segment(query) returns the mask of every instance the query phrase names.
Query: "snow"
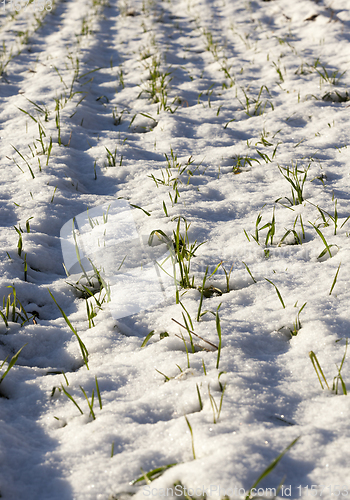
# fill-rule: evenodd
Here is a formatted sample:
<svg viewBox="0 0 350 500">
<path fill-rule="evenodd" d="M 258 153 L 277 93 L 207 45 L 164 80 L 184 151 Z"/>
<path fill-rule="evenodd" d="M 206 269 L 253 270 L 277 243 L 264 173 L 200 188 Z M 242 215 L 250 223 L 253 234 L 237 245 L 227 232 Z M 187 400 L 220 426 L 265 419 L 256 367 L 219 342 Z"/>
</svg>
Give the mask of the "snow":
<svg viewBox="0 0 350 500">
<path fill-rule="evenodd" d="M 1 234 L 0 297 L 4 297 L 0 327 L 1 377 L 12 357 L 24 346 L 16 363 L 1 382 L 0 493 L 5 500 L 102 500 L 200 496 L 203 492 L 210 498 L 244 499 L 263 471 L 298 437 L 297 441 L 258 485 L 260 497 L 271 498 L 271 489 L 283 484 L 278 496 L 292 498 L 348 496 L 349 492 L 349 401 L 338 379 L 338 391 L 332 390 L 333 380 L 340 373 L 349 390 L 349 365 L 346 353 L 348 333 L 350 201 L 349 192 L 349 34 L 350 12 L 347 0 L 278 0 L 264 1 L 209 0 L 35 1 L 29 4 L 2 1 L 0 67 Z M 195 250 L 189 273 L 195 288 L 179 289 L 181 304 L 177 303 L 170 258 L 165 265 L 170 278 L 155 264 L 174 254 L 172 243 L 178 225 Z M 150 483 L 132 482 L 147 472 L 175 463 Z M 322 388 L 308 353 L 314 352 L 330 387 Z M 287 178 L 302 185 L 301 203 Z M 98 269 L 105 287 L 94 276 L 88 257 Z M 207 268 L 206 294 L 201 303 L 201 285 Z M 184 321 L 194 333 L 192 349 Z M 90 401 L 94 392 L 93 415 L 82 390 Z M 14 289 L 18 300 L 15 310 L 5 304 L 14 302 Z M 155 230 L 154 243 L 149 248 L 147 239 Z M 219 323 L 222 342 L 220 356 L 215 346 L 219 346 Z M 76 246 L 79 252 L 86 279 L 77 257 Z"/>
</svg>

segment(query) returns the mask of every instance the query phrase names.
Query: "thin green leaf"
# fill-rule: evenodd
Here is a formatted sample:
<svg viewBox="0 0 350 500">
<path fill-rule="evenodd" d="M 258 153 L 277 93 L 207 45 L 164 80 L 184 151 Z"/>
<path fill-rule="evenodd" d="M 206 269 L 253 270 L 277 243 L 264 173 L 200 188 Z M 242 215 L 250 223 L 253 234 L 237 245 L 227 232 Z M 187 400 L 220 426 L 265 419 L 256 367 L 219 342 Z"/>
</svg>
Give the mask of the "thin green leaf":
<svg viewBox="0 0 350 500">
<path fill-rule="evenodd" d="M 277 294 L 280 300 L 283 307 L 284 309 L 285 307 L 285 305 L 281 295 L 276 285 L 271 281 L 266 278 L 265 277 L 266 281 L 267 281 L 274 286 Z"/>
<path fill-rule="evenodd" d="M 296 443 L 300 438 L 300 436 L 295 439 L 279 454 L 263 472 L 254 483 L 249 490 L 247 495 L 244 500 L 249 500 L 253 498 L 251 493 L 253 489 L 255 489 L 258 484 L 267 476 L 269 475 L 283 457 Z"/>
<path fill-rule="evenodd" d="M 145 338 L 141 345 L 141 348 L 145 347 L 149 340 L 151 339 L 155 332 L 154 331 L 153 329 Z"/>
<path fill-rule="evenodd" d="M 331 295 L 337 280 L 338 274 L 340 269 L 341 263 L 342 262 L 340 262 L 335 275 L 332 285 L 330 290 L 329 295 Z"/>
<path fill-rule="evenodd" d="M 80 338 L 77 332 L 71 324 L 68 318 L 61 307 L 58 304 L 56 300 L 50 290 L 48 289 L 49 292 L 56 305 L 60 311 L 67 324 L 77 338 L 78 340 L 81 351 L 84 361 L 85 365 L 89 371 L 88 362 L 88 351 L 85 345 Z"/>
<path fill-rule="evenodd" d="M 62 383 L 61 386 L 61 387 L 64 393 L 74 404 L 78 409 L 82 415 L 83 413 L 83 412 L 79 406 L 76 402 L 74 398 L 72 397 L 70 393 L 67 392 Z"/>
<path fill-rule="evenodd" d="M 0 383 L 2 382 L 13 366 L 14 366 L 18 359 L 19 355 L 20 354 L 22 350 L 27 344 L 24 344 L 19 350 L 11 359 L 6 370 L 2 375 L 0 379 Z"/>
</svg>

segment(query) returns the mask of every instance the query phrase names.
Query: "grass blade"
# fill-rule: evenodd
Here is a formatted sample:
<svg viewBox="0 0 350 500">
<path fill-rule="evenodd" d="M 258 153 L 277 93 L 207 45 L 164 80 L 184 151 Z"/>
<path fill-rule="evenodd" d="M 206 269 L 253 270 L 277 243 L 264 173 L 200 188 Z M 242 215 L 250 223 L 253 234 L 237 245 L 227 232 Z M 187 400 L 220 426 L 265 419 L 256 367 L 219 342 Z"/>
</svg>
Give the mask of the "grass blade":
<svg viewBox="0 0 350 500">
<path fill-rule="evenodd" d="M 188 420 L 186 416 L 185 415 L 185 419 L 189 429 L 191 436 L 192 449 L 193 459 L 195 460 L 196 458 L 194 446 L 194 440 L 192 428 L 189 421 Z"/>
<path fill-rule="evenodd" d="M 95 376 L 96 389 L 99 402 L 100 410 L 102 410 L 102 402 L 99 386 L 97 379 L 97 376 Z"/>
<path fill-rule="evenodd" d="M 0 383 L 2 382 L 8 373 L 15 364 L 17 362 L 19 355 L 20 354 L 22 350 L 27 344 L 26 344 L 20 348 L 18 352 L 12 357 L 5 372 L 2 375 L 0 379 Z"/>
<path fill-rule="evenodd" d="M 329 389 L 329 386 L 326 379 L 324 374 L 318 361 L 317 357 L 313 351 L 309 351 L 309 356 L 314 368 L 319 380 L 322 389 L 324 389 L 320 376 L 321 375 L 328 389 Z"/>
<path fill-rule="evenodd" d="M 56 300 L 50 290 L 48 289 L 49 292 L 56 305 L 60 311 L 67 324 L 77 338 L 78 340 L 81 351 L 84 361 L 85 365 L 89 371 L 88 362 L 88 351 L 85 345 L 80 338 L 77 332 L 71 324 L 68 318 L 61 307 L 58 304 Z"/>
<path fill-rule="evenodd" d="M 325 238 L 320 230 L 313 224 L 309 221 L 309 223 L 313 226 L 317 233 L 320 237 L 325 245 L 326 249 L 326 251 L 328 251 L 330 258 L 332 258 L 332 253 L 331 255 L 330 247 L 325 239 Z M 324 251 L 322 251 L 318 258 L 322 257 L 326 252 Z"/>
<path fill-rule="evenodd" d="M 300 436 L 299 436 L 290 443 L 271 463 L 263 472 L 251 487 L 248 492 L 247 497 L 246 495 L 245 500 L 250 500 L 252 497 L 252 490 L 274 469 L 282 458 L 296 443 L 299 440 Z"/>
<path fill-rule="evenodd" d="M 90 413 L 94 421 L 96 418 L 95 414 L 93 410 L 94 393 L 94 389 L 92 392 L 91 404 L 86 393 L 82 386 L 80 386 L 80 388 L 84 395 L 90 410 Z"/>
<path fill-rule="evenodd" d="M 148 342 L 154 334 L 154 330 L 152 330 L 145 338 L 141 345 L 141 348 L 144 348 Z"/>
<path fill-rule="evenodd" d="M 148 482 L 150 482 L 154 480 L 160 476 L 161 475 L 168 469 L 177 465 L 177 463 L 173 463 L 168 465 L 158 467 L 144 474 L 131 482 L 130 481 L 130 485 L 133 485 L 139 482 L 148 480 Z"/>
<path fill-rule="evenodd" d="M 222 337 L 221 332 L 221 328 L 219 314 L 219 309 L 221 305 L 221 303 L 220 303 L 217 309 L 216 316 L 216 327 L 219 339 L 218 349 L 217 358 L 216 369 L 220 368 L 219 367 L 219 366 L 221 351 Z"/>
<path fill-rule="evenodd" d="M 266 278 L 265 277 L 266 281 L 267 281 L 274 286 L 278 296 L 280 300 L 283 307 L 284 309 L 285 307 L 285 305 L 281 295 L 277 287 L 273 282 Z"/>
<path fill-rule="evenodd" d="M 14 149 L 27 165 L 33 179 L 35 178 L 34 174 L 28 162 L 24 157 L 19 151 L 19 150 L 12 145 L 11 145 L 13 149 Z"/>
<path fill-rule="evenodd" d="M 205 283 L 206 281 L 208 270 L 208 265 L 206 268 L 205 274 L 203 280 L 201 291 L 201 295 L 198 309 L 197 316 L 197 322 L 199 322 L 201 315 L 201 311 L 203 300 Z"/>
<path fill-rule="evenodd" d="M 79 406 L 76 402 L 74 398 L 72 397 L 70 393 L 67 392 L 62 383 L 61 386 L 61 387 L 65 395 L 73 402 L 80 412 L 82 415 L 83 413 L 83 412 Z"/>
<path fill-rule="evenodd" d="M 334 278 L 329 294 L 330 295 L 331 295 L 337 280 L 338 275 L 340 268 L 341 264 L 340 262 Z"/>
<path fill-rule="evenodd" d="M 247 264 L 243 261 L 242 262 L 244 265 L 248 273 L 252 279 L 254 283 L 257 283 L 256 279 L 253 276 Z"/>
<path fill-rule="evenodd" d="M 203 405 L 200 392 L 198 385 L 197 383 L 196 386 L 198 397 L 200 408 L 201 411 L 203 409 Z"/>
</svg>

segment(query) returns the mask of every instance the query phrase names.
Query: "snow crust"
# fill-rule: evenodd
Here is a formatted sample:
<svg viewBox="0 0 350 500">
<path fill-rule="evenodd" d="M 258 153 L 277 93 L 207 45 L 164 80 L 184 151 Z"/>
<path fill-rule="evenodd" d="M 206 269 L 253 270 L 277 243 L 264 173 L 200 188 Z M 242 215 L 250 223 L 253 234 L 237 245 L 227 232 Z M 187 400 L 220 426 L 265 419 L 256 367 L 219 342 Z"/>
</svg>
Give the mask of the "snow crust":
<svg viewBox="0 0 350 500">
<path fill-rule="evenodd" d="M 350 400 L 343 390 L 339 374 L 349 390 L 350 372 L 346 351 L 349 334 L 350 149 L 349 145 L 350 12 L 347 0 L 257 0 L 249 2 L 233 0 L 77 0 L 29 3 L 1 2 L 0 96 L 1 223 L 0 297 L 4 297 L 2 312 L 8 324 L 0 316 L 0 355 L 2 376 L 11 358 L 24 345 L 17 362 L 0 384 L 0 494 L 5 500 L 102 500 L 200 496 L 202 491 L 210 498 L 244 498 L 261 474 L 297 436 L 298 440 L 259 485 L 260 496 L 272 498 L 270 489 L 282 485 L 278 496 L 295 499 L 316 496 L 328 498 L 349 496 Z M 200 245 L 191 260 L 190 277 L 194 276 L 194 288 L 179 288 L 181 304 L 176 304 L 173 278 L 160 274 L 153 254 L 141 255 L 151 233 L 164 234 L 173 242 L 178 220 L 181 234 L 188 234 L 188 245 Z M 176 463 L 149 484 L 133 481 L 153 469 Z M 308 353 L 314 352 L 329 386 L 316 373 Z M 152 247 L 158 258 L 166 258 L 171 247 Z M 6 312 L 7 296 L 12 304 L 14 290 L 20 303 Z M 97 281 L 91 262 L 99 268 L 105 287 Z M 192 323 L 194 352 L 184 322 Z M 74 233 L 84 254 L 79 265 Z M 94 390 L 93 418 L 82 388 L 90 401 Z M 201 304 L 201 288 L 206 270 L 208 278 Z M 302 201 L 291 183 L 302 185 Z M 218 321 L 222 339 L 220 357 L 215 346 L 219 346 Z M 125 249 L 130 259 L 119 269 Z M 89 353 L 85 364 L 81 342 Z M 99 404 L 96 381 L 101 395 L 102 410 Z M 52 296 L 72 326 L 64 319 Z M 29 319 L 22 324 L 23 309 Z M 97 313 L 89 321 L 88 310 Z M 108 284 L 112 300 L 107 303 Z"/>
</svg>

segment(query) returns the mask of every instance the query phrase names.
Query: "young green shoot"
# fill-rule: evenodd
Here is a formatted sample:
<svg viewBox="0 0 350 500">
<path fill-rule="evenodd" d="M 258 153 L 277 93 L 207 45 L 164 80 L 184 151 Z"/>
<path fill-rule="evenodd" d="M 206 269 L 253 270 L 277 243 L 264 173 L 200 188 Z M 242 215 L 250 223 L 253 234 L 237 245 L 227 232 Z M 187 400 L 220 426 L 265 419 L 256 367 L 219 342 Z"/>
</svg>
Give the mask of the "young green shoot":
<svg viewBox="0 0 350 500">
<path fill-rule="evenodd" d="M 166 383 L 167 382 L 171 380 L 171 377 L 169 377 L 162 372 L 157 369 L 154 370 L 156 371 L 164 377 Z"/>
<path fill-rule="evenodd" d="M 187 320 L 183 312 L 182 314 L 186 329 L 188 333 L 190 340 L 191 347 L 192 353 L 195 353 L 195 349 L 192 336 L 191 331 L 188 324 Z M 182 303 L 179 304 L 183 305 Z M 193 329 L 193 326 L 192 327 Z"/>
<path fill-rule="evenodd" d="M 184 416 L 185 419 L 190 432 L 191 438 L 192 453 L 194 461 L 196 458 L 196 456 L 194 446 L 194 440 L 192 428 L 190 423 L 186 416 Z"/>
<path fill-rule="evenodd" d="M 279 299 L 284 309 L 286 307 L 283 300 L 281 295 L 277 287 L 273 282 L 266 278 L 264 279 L 274 286 Z"/>
<path fill-rule="evenodd" d="M 213 413 L 213 422 L 215 425 L 218 421 L 221 413 L 223 400 L 224 395 L 226 388 L 226 383 L 223 387 L 220 383 L 221 387 L 221 392 L 222 392 L 220 400 L 219 407 L 217 405 L 215 400 L 210 391 L 210 387 L 208 383 L 208 393 Z"/>
<path fill-rule="evenodd" d="M 329 295 L 331 295 L 336 283 L 338 277 L 339 269 L 340 271 L 341 262 L 340 262 L 335 275 L 332 285 L 330 290 Z"/>
<path fill-rule="evenodd" d="M 316 354 L 312 351 L 310 351 L 309 354 L 309 356 L 313 366 L 318 378 L 322 389 L 324 389 L 321 378 L 321 376 L 323 380 L 328 389 L 330 389 L 322 369 L 317 358 Z"/>
<path fill-rule="evenodd" d="M 196 384 L 197 393 L 199 402 L 200 410 L 204 409 L 203 408 L 203 404 L 199 388 L 198 384 Z"/>
<path fill-rule="evenodd" d="M 307 303 L 308 302 L 305 302 L 298 311 L 296 319 L 293 326 L 294 326 L 293 331 L 291 331 L 292 336 L 296 336 L 298 332 L 301 328 L 302 326 L 300 320 L 300 315 Z"/>
<path fill-rule="evenodd" d="M 15 146 L 11 145 L 12 147 L 23 160 L 26 164 L 28 168 L 33 179 L 35 178 L 35 176 L 29 163 L 20 152 Z M 23 170 L 17 165 L 20 169 L 23 173 Z"/>
<path fill-rule="evenodd" d="M 334 377 L 333 382 L 333 388 L 332 388 L 336 395 L 337 393 L 338 395 L 338 386 L 340 380 L 340 382 L 342 387 L 342 391 L 344 395 L 347 395 L 347 391 L 346 386 L 342 377 L 341 372 L 341 371 L 346 357 L 348 345 L 348 339 L 346 339 L 346 343 L 345 350 L 341 363 L 339 368 L 337 365 L 338 375 Z"/>
<path fill-rule="evenodd" d="M 59 305 L 50 290 L 48 289 L 49 293 L 51 297 L 54 301 L 59 310 L 60 310 L 61 314 L 69 327 L 77 338 L 79 343 L 79 345 L 83 359 L 87 369 L 89 370 L 88 361 L 88 350 L 75 329 L 70 322 L 68 318 L 61 307 Z"/>
<path fill-rule="evenodd" d="M 278 166 L 280 172 L 286 180 L 290 183 L 291 187 L 292 196 L 292 200 L 287 198 L 291 205 L 295 205 L 300 204 L 304 201 L 303 192 L 304 185 L 307 177 L 308 168 L 304 171 L 298 170 L 297 163 L 294 169 L 286 168 Z M 305 174 L 299 178 L 298 175 L 300 173 Z M 281 170 L 283 169 L 286 173 L 286 174 Z"/>
<path fill-rule="evenodd" d="M 150 339 L 151 339 L 155 332 L 154 331 L 153 329 L 145 338 L 141 345 L 141 348 L 144 348 L 147 344 Z"/>
<path fill-rule="evenodd" d="M 87 402 L 88 406 L 90 410 L 90 414 L 92 417 L 94 421 L 96 418 L 93 408 L 94 402 L 94 390 L 92 390 L 91 402 L 90 402 L 85 390 L 84 390 L 82 386 L 80 386 L 81 391 L 82 391 L 85 398 Z"/>
<path fill-rule="evenodd" d="M 17 249 L 19 257 L 21 257 L 21 255 L 23 247 L 22 231 L 21 227 L 17 228 L 15 225 L 14 228 L 18 234 L 19 239 L 18 237 Z"/>
<path fill-rule="evenodd" d="M 56 190 L 57 190 L 57 185 L 54 189 L 53 194 L 51 199 L 51 203 L 53 203 Z"/>
<path fill-rule="evenodd" d="M 20 354 L 22 350 L 27 344 L 24 344 L 11 359 L 4 373 L 1 375 L 0 380 L 0 385 L 17 361 Z M 6 357 L 6 358 L 2 363 L 0 367 L 0 371 L 2 369 L 6 361 L 7 361 L 8 357 Z"/>
<path fill-rule="evenodd" d="M 248 273 L 252 279 L 254 283 L 257 283 L 257 281 L 253 276 L 247 264 L 243 261 L 242 262 L 244 265 Z"/>
<path fill-rule="evenodd" d="M 64 388 L 63 384 L 61 384 L 61 388 L 63 392 L 74 404 L 82 415 L 83 415 L 83 412 L 71 394 Z"/>
<path fill-rule="evenodd" d="M 219 314 L 219 310 L 222 304 L 221 302 L 217 308 L 216 315 L 216 327 L 219 340 L 217 358 L 216 369 L 218 369 L 220 360 L 221 350 L 222 341 L 221 328 Z"/>
<path fill-rule="evenodd" d="M 102 410 L 102 402 L 101 395 L 98 382 L 97 377 L 96 375 L 95 378 L 96 390 L 97 394 L 99 403 L 100 410 Z"/>
<path fill-rule="evenodd" d="M 269 465 L 262 473 L 254 483 L 248 491 L 248 493 L 245 498 L 245 500 L 250 500 L 253 498 L 252 493 L 252 489 L 256 490 L 256 488 L 260 482 L 272 472 L 272 471 L 277 465 L 283 457 L 296 443 L 299 440 L 300 436 L 299 436 L 290 443 Z"/>
<path fill-rule="evenodd" d="M 17 322 L 15 323 L 21 322 L 21 326 L 22 326 L 31 319 L 28 316 L 24 308 L 21 303 L 17 297 L 16 288 L 12 285 L 7 287 L 12 289 L 12 292 L 9 293 L 5 302 L 5 295 L 3 298 L 3 307 L 4 311 L 0 314 L 4 321 L 8 328 L 8 321 Z M 13 295 L 13 299 L 11 303 L 11 295 Z"/>
<path fill-rule="evenodd" d="M 201 313 L 201 310 L 203 301 L 204 293 L 204 289 L 208 271 L 208 267 L 207 265 L 203 281 L 201 291 L 201 295 L 198 309 L 197 316 L 197 322 L 199 322 L 200 318 L 204 313 Z"/>
<path fill-rule="evenodd" d="M 172 463 L 164 466 L 158 467 L 146 473 L 141 470 L 143 474 L 139 477 L 130 482 L 130 485 L 134 485 L 143 481 L 145 481 L 147 485 L 148 484 L 159 477 L 167 470 L 179 464 L 176 463 Z"/>
<path fill-rule="evenodd" d="M 332 255 L 330 249 L 332 247 L 337 245 L 328 245 L 328 244 L 324 236 L 318 227 L 317 227 L 309 221 L 309 223 L 313 226 L 317 233 L 318 234 L 325 245 L 326 248 L 321 252 L 317 258 L 318 259 L 322 258 L 328 251 L 328 255 L 329 253 L 330 258 L 332 258 Z"/>
<path fill-rule="evenodd" d="M 105 148 L 107 152 L 107 158 L 108 166 L 113 167 L 115 167 L 117 163 L 116 160 L 117 153 L 117 149 L 116 147 L 114 153 L 112 153 L 106 146 Z"/>
<path fill-rule="evenodd" d="M 230 291 L 230 282 L 229 282 L 232 271 L 234 264 L 232 264 L 230 269 L 228 273 L 223 265 L 223 262 L 220 262 L 220 264 L 222 268 L 224 271 L 226 279 L 226 290 L 228 294 Z"/>
<path fill-rule="evenodd" d="M 185 348 L 187 360 L 187 367 L 190 368 L 190 362 L 188 349 L 187 344 L 184 338 L 182 332 L 181 334 L 181 338 L 183 341 Z"/>
<path fill-rule="evenodd" d="M 26 258 L 27 256 L 26 252 L 24 255 L 24 281 L 27 281 L 27 273 L 28 267 Z"/>
</svg>

